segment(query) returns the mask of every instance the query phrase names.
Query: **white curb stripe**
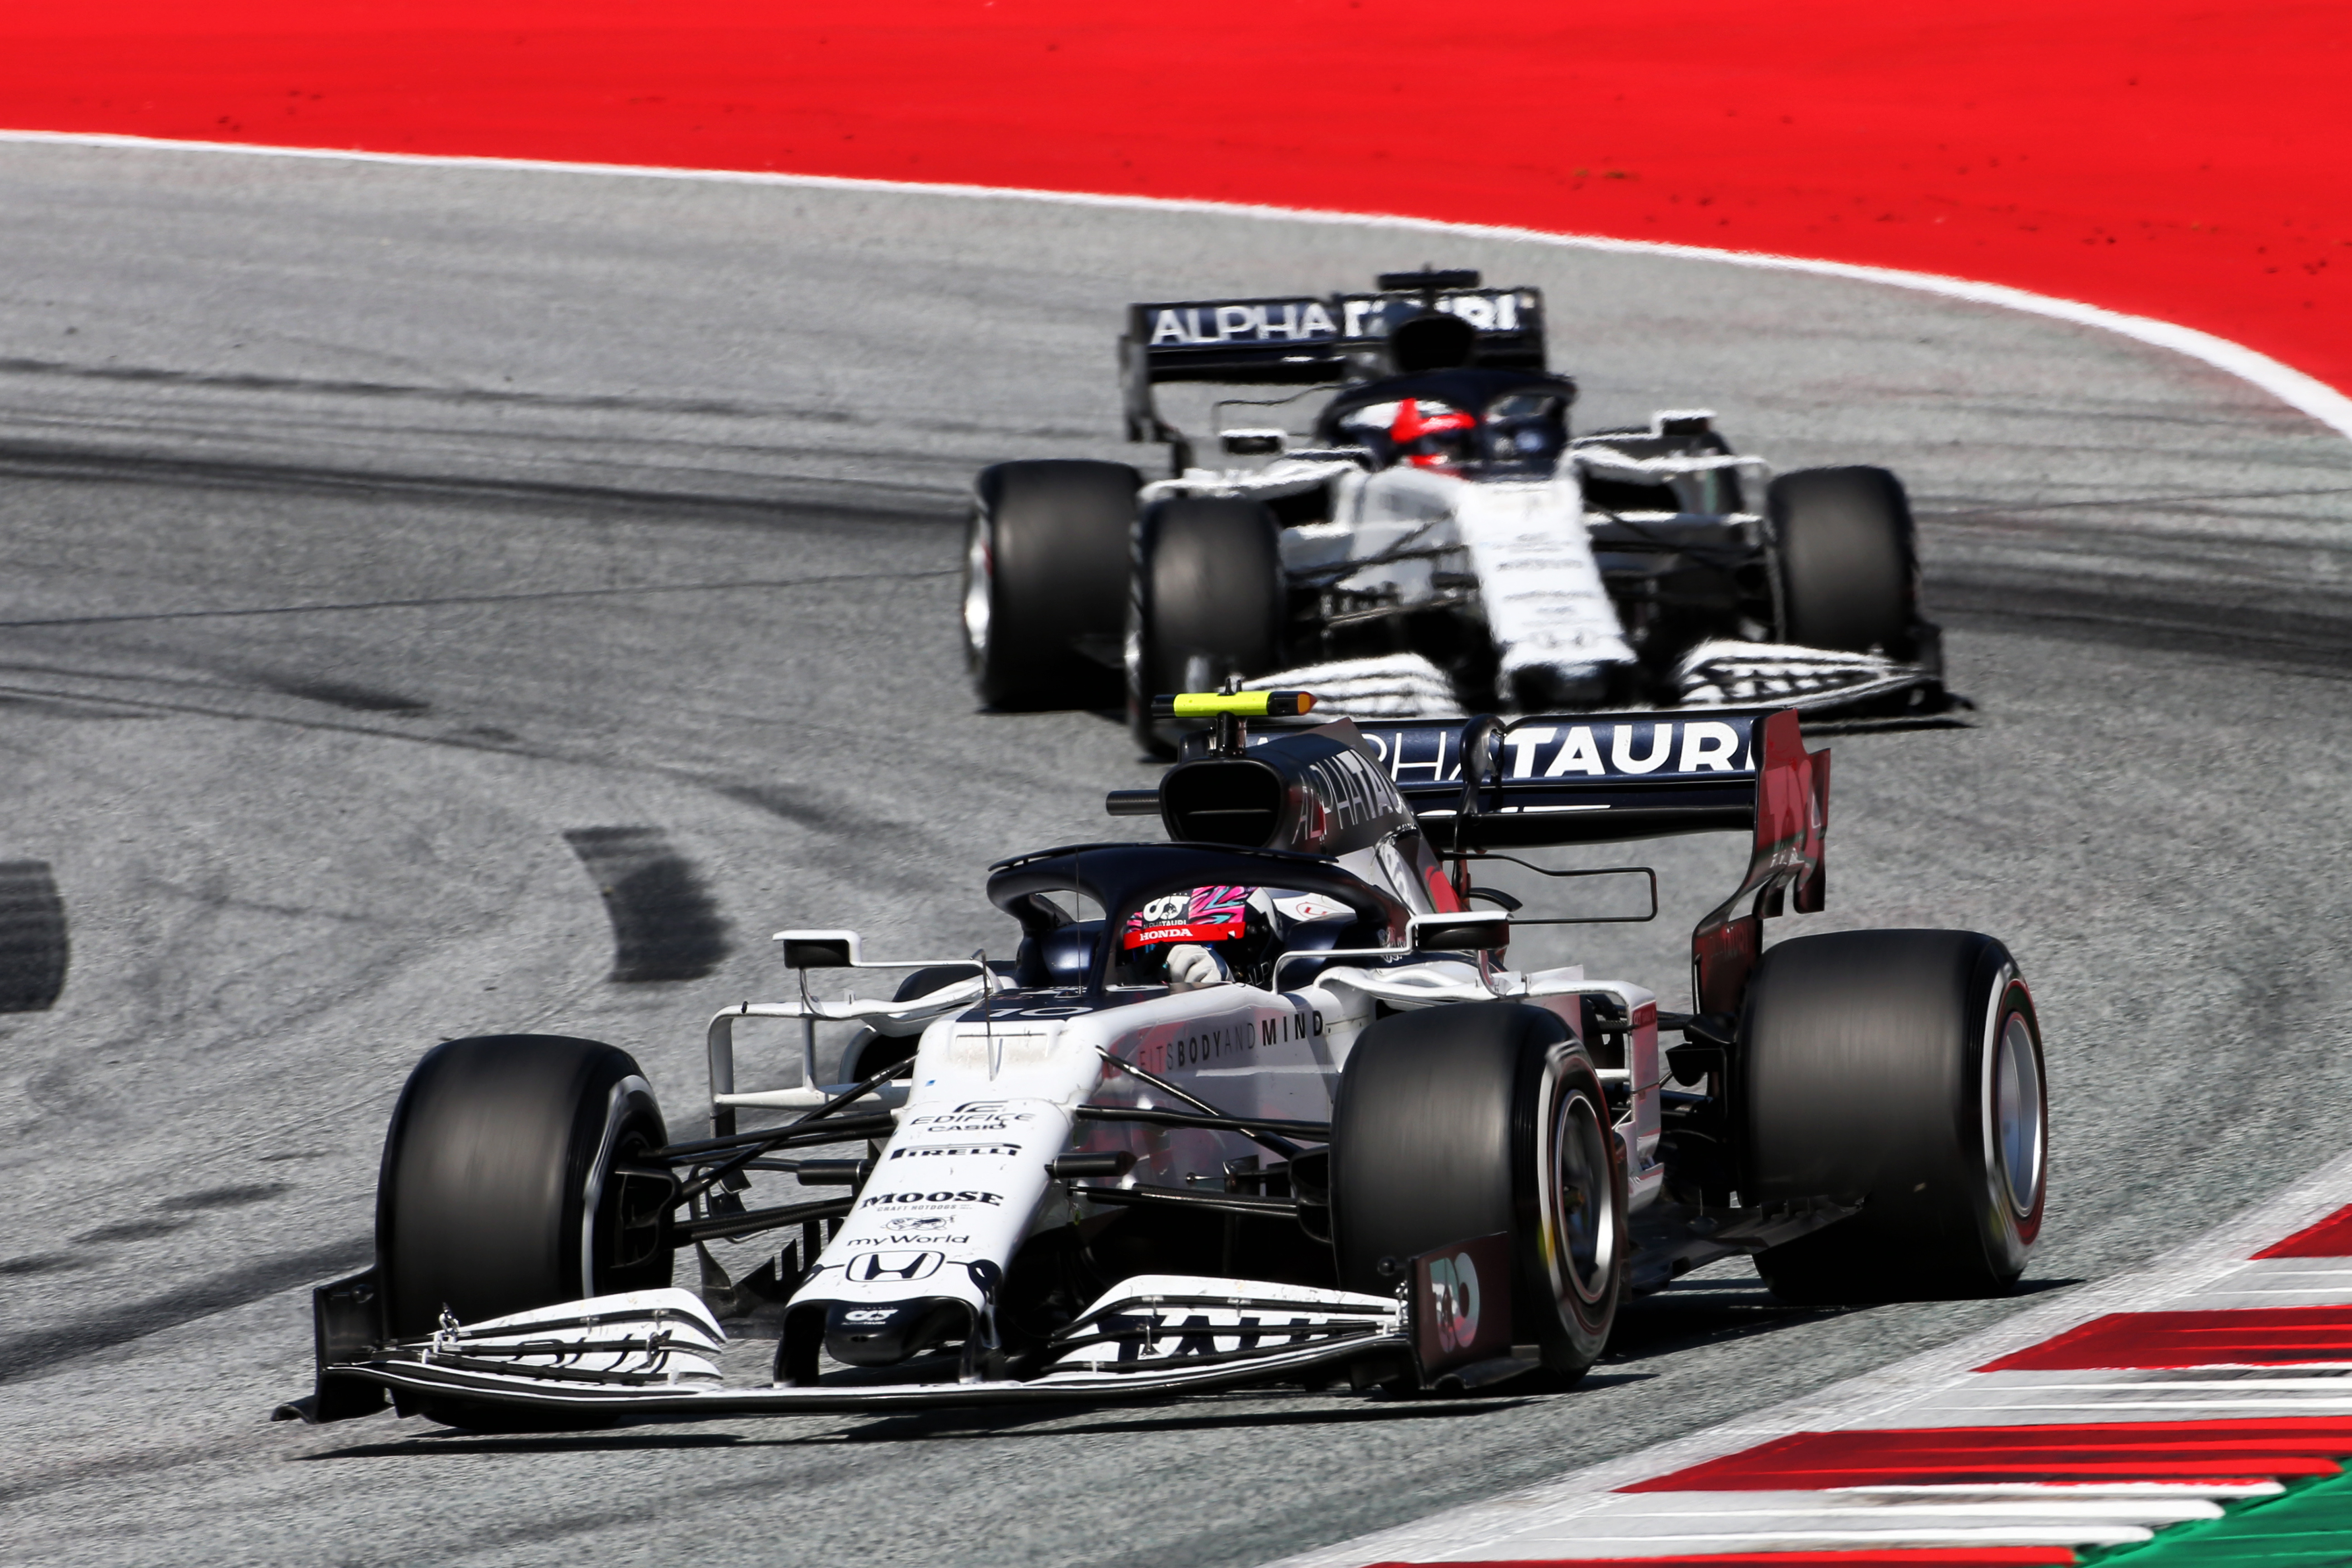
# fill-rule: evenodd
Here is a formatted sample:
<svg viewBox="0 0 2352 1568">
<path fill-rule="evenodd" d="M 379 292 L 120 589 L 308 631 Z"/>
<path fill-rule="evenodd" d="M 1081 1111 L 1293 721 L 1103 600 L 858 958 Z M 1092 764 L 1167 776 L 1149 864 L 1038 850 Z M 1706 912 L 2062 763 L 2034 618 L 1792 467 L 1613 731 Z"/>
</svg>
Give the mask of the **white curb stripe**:
<svg viewBox="0 0 2352 1568">
<path fill-rule="evenodd" d="M 2189 357 L 2253 385 L 2347 437 L 2352 437 L 2352 396 L 2244 345 L 2187 326 L 2006 286 L 1936 274 L 1756 252 L 1557 233 L 1517 226 L 1453 222 L 1402 215 L 1352 214 L 1255 204 L 1064 192 L 1019 187 L 478 156 L 420 154 L 270 146 L 99 133 L 0 131 L 0 142 L 229 153 L 256 156 L 460 168 L 475 168 L 932 195 L 965 199 L 1011 199 L 1074 206 L 1193 213 L 1280 222 L 1400 228 L 1414 232 L 1706 261 L 1771 270 L 1792 271 L 1893 287 L 2051 318 L 2112 332 Z"/>
</svg>

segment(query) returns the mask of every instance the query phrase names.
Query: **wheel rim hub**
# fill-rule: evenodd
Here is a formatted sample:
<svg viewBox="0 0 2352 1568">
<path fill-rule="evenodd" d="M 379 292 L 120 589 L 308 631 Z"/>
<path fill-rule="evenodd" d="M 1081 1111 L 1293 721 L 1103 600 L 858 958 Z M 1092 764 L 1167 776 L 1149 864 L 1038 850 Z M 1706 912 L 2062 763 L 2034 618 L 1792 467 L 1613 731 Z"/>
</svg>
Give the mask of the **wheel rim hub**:
<svg viewBox="0 0 2352 1568">
<path fill-rule="evenodd" d="M 968 649 L 975 659 L 984 655 L 989 646 L 992 590 L 992 562 L 986 525 L 976 521 L 970 532 L 967 550 L 962 616 Z"/>
<path fill-rule="evenodd" d="M 2005 1018 L 1997 1042 L 1993 1078 L 1994 1125 L 1997 1160 L 2003 1193 L 2014 1214 L 2021 1219 L 2032 1213 L 2041 1194 L 2043 1159 L 2042 1096 L 2039 1065 L 2029 1026 L 2022 1015 L 2012 1011 Z"/>
<path fill-rule="evenodd" d="M 1570 1096 L 1554 1122 L 1554 1239 L 1559 1274 L 1580 1300 L 1598 1303 L 1612 1279 L 1615 1238 L 1614 1194 L 1603 1130 L 1590 1102 L 1581 1095 Z"/>
</svg>

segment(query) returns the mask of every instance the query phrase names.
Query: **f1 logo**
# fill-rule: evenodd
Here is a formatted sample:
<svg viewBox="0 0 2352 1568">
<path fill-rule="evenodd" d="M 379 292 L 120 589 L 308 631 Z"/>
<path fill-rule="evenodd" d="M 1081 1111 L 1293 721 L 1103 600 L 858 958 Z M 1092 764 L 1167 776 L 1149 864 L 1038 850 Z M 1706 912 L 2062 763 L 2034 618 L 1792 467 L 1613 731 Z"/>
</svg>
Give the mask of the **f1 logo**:
<svg viewBox="0 0 2352 1568">
<path fill-rule="evenodd" d="M 903 1282 L 919 1280 L 938 1271 L 944 1256 L 937 1251 L 924 1250 L 886 1249 L 859 1253 L 846 1266 L 845 1276 L 851 1282 L 863 1283 L 884 1281 Z"/>
</svg>

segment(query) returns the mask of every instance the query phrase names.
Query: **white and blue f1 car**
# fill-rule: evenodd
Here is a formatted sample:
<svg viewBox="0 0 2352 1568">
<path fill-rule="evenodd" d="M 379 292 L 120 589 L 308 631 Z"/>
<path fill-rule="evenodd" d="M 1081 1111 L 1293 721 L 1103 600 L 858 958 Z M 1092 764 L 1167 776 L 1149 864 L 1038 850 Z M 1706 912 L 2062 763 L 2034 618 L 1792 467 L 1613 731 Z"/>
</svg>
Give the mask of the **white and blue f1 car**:
<svg viewBox="0 0 2352 1568">
<path fill-rule="evenodd" d="M 1859 931 L 1761 942 L 1765 918 L 1822 907 L 1829 753 L 1806 751 L 1793 710 L 1313 724 L 1302 691 L 1161 698 L 1169 721 L 1212 721 L 1152 790 L 1114 795 L 1112 811 L 1159 816 L 1168 839 L 1066 846 L 997 863 L 986 891 L 1020 933 L 1011 963 L 879 964 L 847 931 L 781 932 L 797 996 L 730 1007 L 710 1023 L 709 1128 L 677 1133 L 628 1053 L 587 1039 L 507 1035 L 452 1040 L 425 1054 L 396 1104 L 381 1163 L 375 1266 L 315 1292 L 317 1390 L 281 1413 L 324 1421 L 394 1407 L 464 1426 L 561 1423 L 629 1415 L 1124 1399 L 1277 1382 L 1406 1393 L 1573 1379 L 1604 1352 L 1621 1300 L 1727 1254 L 1752 1253 L 1774 1291 L 1804 1302 L 2005 1290 L 2021 1273 L 2042 1221 L 2044 1096 L 2035 1008 L 2008 952 L 1990 936 L 1950 931 Z M 1515 927 L 1560 922 L 1475 879 L 1542 847 L 1727 828 L 1753 834 L 1747 876 L 1693 933 L 1692 1010 L 1664 1012 L 1644 984 L 1507 963 Z M 734 1033 L 747 1018 L 802 1020 L 807 1031 L 798 1082 L 746 1083 Z M 723 1383 L 724 1325 L 764 1305 L 777 1340 L 770 1381 Z M 818 997 L 813 976 L 906 973 L 894 995 Z M 837 1086 L 815 1082 L 818 1025 L 858 1027 Z M 768 1237 L 765 1264 L 729 1279 L 709 1247 Z M 681 1250 L 702 1263 L 699 1293 L 672 1285 Z M 1612 874 L 1655 906 L 1654 874 Z"/>
<path fill-rule="evenodd" d="M 1129 719 L 1146 744 L 1163 749 L 1171 738 L 1148 713 L 1150 694 L 1241 679 L 1250 688 L 1308 687 L 1354 718 L 1622 706 L 1787 705 L 1848 715 L 1933 712 L 1946 706 L 1938 629 L 1921 614 L 1914 523 L 1902 484 L 1884 468 L 1851 467 L 1773 474 L 1760 458 L 1734 452 L 1706 411 L 1660 411 L 1645 427 L 1571 431 L 1576 383 L 1549 370 L 1541 291 L 1482 286 L 1475 271 L 1385 274 L 1373 293 L 1134 304 L 1121 344 L 1129 438 L 1168 443 L 1173 474 L 1150 482 L 1131 466 L 1099 461 L 1030 460 L 992 465 L 974 483 L 961 614 L 969 666 L 982 700 L 1003 709 L 1106 702 L 1123 669 Z M 1170 383 L 1264 390 L 1213 405 L 1224 465 L 1196 465 L 1192 442 L 1160 415 L 1155 389 Z"/>
</svg>

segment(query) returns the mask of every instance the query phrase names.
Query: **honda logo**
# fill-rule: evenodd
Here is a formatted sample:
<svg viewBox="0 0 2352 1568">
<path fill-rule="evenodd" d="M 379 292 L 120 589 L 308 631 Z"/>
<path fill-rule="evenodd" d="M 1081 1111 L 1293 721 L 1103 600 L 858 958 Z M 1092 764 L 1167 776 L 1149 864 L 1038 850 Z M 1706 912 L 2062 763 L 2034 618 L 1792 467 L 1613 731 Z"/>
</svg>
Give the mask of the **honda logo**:
<svg viewBox="0 0 2352 1568">
<path fill-rule="evenodd" d="M 919 1280 L 937 1271 L 943 1260 L 943 1254 L 929 1250 L 884 1249 L 861 1254 L 852 1258 L 845 1268 L 845 1278 L 852 1282 L 864 1283 L 881 1281 L 899 1282 Z"/>
</svg>

